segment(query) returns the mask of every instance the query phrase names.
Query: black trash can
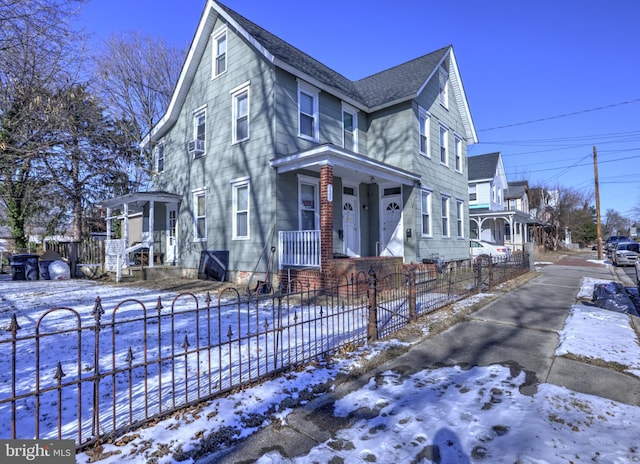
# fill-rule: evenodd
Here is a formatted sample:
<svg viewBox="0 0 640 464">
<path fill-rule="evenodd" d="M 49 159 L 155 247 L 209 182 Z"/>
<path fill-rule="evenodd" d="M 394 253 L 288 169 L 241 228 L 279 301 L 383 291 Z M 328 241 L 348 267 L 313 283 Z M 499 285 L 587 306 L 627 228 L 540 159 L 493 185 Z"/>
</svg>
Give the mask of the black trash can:
<svg viewBox="0 0 640 464">
<path fill-rule="evenodd" d="M 14 280 L 38 280 L 39 276 L 38 263 L 38 255 L 30 254 L 18 254 L 20 255 L 15 255 L 11 258 L 12 278 Z"/>
</svg>

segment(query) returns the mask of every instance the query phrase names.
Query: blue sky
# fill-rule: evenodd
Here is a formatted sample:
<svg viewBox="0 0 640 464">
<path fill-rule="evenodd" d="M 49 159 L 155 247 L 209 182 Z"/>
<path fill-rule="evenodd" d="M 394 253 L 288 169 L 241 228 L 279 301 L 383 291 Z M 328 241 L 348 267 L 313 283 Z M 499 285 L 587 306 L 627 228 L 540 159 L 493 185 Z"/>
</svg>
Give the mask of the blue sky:
<svg viewBox="0 0 640 464">
<path fill-rule="evenodd" d="M 539 0 L 532 2 L 505 0 L 486 1 L 466 0 L 449 1 L 411 0 L 392 1 L 370 0 L 303 2 L 296 0 L 277 0 L 270 2 L 251 0 L 225 0 L 226 5 L 349 78 L 358 79 L 451 44 L 455 51 L 480 143 L 469 148 L 469 156 L 498 151 L 502 152 L 508 180 L 526 179 L 533 185 L 573 187 L 586 192 L 594 190 L 593 146 L 597 146 L 601 209 L 603 217 L 607 209 L 614 209 L 634 222 L 640 219 L 632 210 L 640 204 L 640 3 L 634 0 Z M 82 15 L 83 24 L 96 43 L 115 32 L 138 30 L 146 35 L 159 36 L 178 47 L 189 47 L 206 0 L 89 0 Z"/>
</svg>

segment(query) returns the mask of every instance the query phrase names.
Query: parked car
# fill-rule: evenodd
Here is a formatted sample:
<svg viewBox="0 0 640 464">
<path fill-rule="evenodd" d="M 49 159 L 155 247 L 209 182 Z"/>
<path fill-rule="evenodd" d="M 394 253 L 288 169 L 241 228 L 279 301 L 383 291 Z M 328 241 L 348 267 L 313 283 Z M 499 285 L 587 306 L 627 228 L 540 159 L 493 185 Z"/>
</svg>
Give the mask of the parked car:
<svg viewBox="0 0 640 464">
<path fill-rule="evenodd" d="M 614 247 L 611 253 L 611 259 L 614 266 L 619 266 L 634 265 L 640 251 L 639 249 L 640 243 L 633 241 L 627 241 L 623 242 L 617 242 Z"/>
<path fill-rule="evenodd" d="M 498 245 L 483 241 L 474 239 L 470 239 L 470 251 L 472 259 L 476 260 L 479 257 L 483 255 L 490 256 L 493 262 L 504 261 L 510 256 L 511 252 L 509 247 L 505 245 Z"/>
<path fill-rule="evenodd" d="M 630 241 L 628 237 L 627 236 L 619 235 L 614 235 L 616 236 L 611 236 L 605 241 L 604 245 L 604 249 L 607 255 L 611 255 L 611 253 L 616 243 L 621 242 L 628 242 Z"/>
</svg>

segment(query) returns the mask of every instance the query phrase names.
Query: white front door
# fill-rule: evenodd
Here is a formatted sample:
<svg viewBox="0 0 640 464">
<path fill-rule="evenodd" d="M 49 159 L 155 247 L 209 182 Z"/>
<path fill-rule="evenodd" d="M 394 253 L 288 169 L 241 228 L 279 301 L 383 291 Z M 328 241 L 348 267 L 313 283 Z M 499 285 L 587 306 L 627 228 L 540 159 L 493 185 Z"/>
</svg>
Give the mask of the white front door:
<svg viewBox="0 0 640 464">
<path fill-rule="evenodd" d="M 177 205 L 171 205 L 167 207 L 167 235 L 165 255 L 164 263 L 175 266 L 177 257 L 177 237 L 176 233 L 177 225 Z"/>
<path fill-rule="evenodd" d="M 360 227 L 359 208 L 358 191 L 356 186 L 343 185 L 343 189 L 342 204 L 343 204 L 342 213 L 343 245 L 344 253 L 349 256 L 356 257 L 360 257 Z"/>
<path fill-rule="evenodd" d="M 381 225 L 382 223 L 380 254 L 382 256 L 398 256 L 402 257 L 404 252 L 403 246 L 402 225 L 402 202 L 401 187 L 394 187 L 382 188 L 381 209 Z"/>
</svg>

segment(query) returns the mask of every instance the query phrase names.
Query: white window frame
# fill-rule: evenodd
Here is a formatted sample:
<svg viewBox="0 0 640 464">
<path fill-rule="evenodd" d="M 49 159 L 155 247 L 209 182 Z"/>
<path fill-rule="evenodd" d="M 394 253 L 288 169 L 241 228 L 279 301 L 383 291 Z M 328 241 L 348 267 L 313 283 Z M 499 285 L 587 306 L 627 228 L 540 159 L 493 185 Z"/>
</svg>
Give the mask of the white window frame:
<svg viewBox="0 0 640 464">
<path fill-rule="evenodd" d="M 350 150 L 357 153 L 358 151 L 358 111 L 353 107 L 343 102 L 342 105 L 342 146 L 346 149 Z M 351 115 L 353 124 L 352 141 L 353 141 L 351 146 L 348 146 L 345 135 L 347 131 L 345 127 L 345 113 Z"/>
<path fill-rule="evenodd" d="M 320 90 L 304 82 L 300 81 L 298 83 L 298 94 L 297 92 L 298 100 L 297 106 L 298 122 L 298 136 L 304 139 L 310 140 L 315 142 L 319 142 L 319 96 Z M 312 113 L 310 114 L 303 111 L 301 105 L 301 95 L 306 95 L 312 99 Z M 311 135 L 302 133 L 302 116 L 304 116 L 312 119 L 312 129 L 313 133 Z"/>
<path fill-rule="evenodd" d="M 431 190 L 425 189 L 421 189 L 421 236 L 426 238 L 433 237 L 432 210 L 432 202 L 433 194 Z M 427 230 L 425 233 L 425 226 L 426 225 Z"/>
<path fill-rule="evenodd" d="M 207 207 L 206 188 L 203 188 L 192 191 L 193 207 L 193 236 L 194 242 L 207 242 Z M 198 223 L 201 219 L 204 223 L 204 236 L 199 236 L 198 231 Z M 204 202 L 202 214 L 200 214 L 198 198 L 203 198 Z"/>
<path fill-rule="evenodd" d="M 441 66 L 439 69 L 438 82 L 439 80 L 439 102 L 443 107 L 448 109 L 448 99 L 449 101 L 448 87 L 449 73 Z"/>
<path fill-rule="evenodd" d="M 468 187 L 469 193 L 469 201 L 472 202 L 477 201 L 477 184 L 475 183 L 471 183 L 473 184 L 469 184 L 469 189 Z"/>
<path fill-rule="evenodd" d="M 206 105 L 193 111 L 193 135 L 192 140 L 201 140 L 203 145 L 203 150 L 202 154 L 194 154 L 194 159 L 202 157 L 206 155 L 206 143 L 207 121 L 207 109 Z M 201 135 L 199 134 L 200 120 L 201 116 L 205 119 L 203 124 L 204 128 Z"/>
<path fill-rule="evenodd" d="M 250 240 L 251 213 L 250 215 L 251 207 L 251 195 L 250 178 L 244 177 L 245 178 L 236 179 L 231 181 L 232 189 L 232 240 Z M 247 200 L 246 209 L 240 209 L 238 205 L 238 192 L 246 187 L 247 191 Z M 240 235 L 238 232 L 238 216 L 241 214 L 246 214 L 246 226 L 247 230 L 245 235 Z"/>
<path fill-rule="evenodd" d="M 248 140 L 250 137 L 250 83 L 248 82 L 243 84 L 230 92 L 232 97 L 232 144 L 239 143 Z M 238 121 L 244 117 L 246 118 L 246 136 L 242 138 L 238 138 Z M 239 115 L 239 106 L 240 98 L 246 95 L 246 115 Z"/>
<path fill-rule="evenodd" d="M 164 172 L 165 160 L 165 145 L 164 141 L 160 141 L 157 145 L 155 149 L 154 163 L 155 167 L 155 172 L 160 173 Z"/>
<path fill-rule="evenodd" d="M 228 41 L 227 28 L 225 27 L 212 34 L 213 51 L 212 62 L 212 78 L 215 78 L 226 73 L 228 66 Z M 218 66 L 218 62 L 221 55 L 224 60 L 224 69 L 220 70 Z M 222 38 L 224 41 L 224 50 L 220 51 L 220 44 Z"/>
<path fill-rule="evenodd" d="M 457 238 L 461 239 L 464 238 L 464 201 L 457 198 L 456 203 L 456 226 Z"/>
<path fill-rule="evenodd" d="M 455 168 L 456 172 L 461 173 L 463 169 L 462 158 L 462 138 L 454 134 L 454 148 Z"/>
<path fill-rule="evenodd" d="M 310 230 L 320 230 L 320 199 L 319 195 L 320 185 L 320 180 L 319 178 L 302 175 L 298 175 L 298 229 L 302 231 L 302 223 L 303 225 L 302 214 L 303 211 L 314 211 L 314 229 Z M 302 202 L 302 184 L 314 186 L 314 208 L 305 208 Z"/>
<path fill-rule="evenodd" d="M 442 236 L 444 238 L 450 238 L 450 197 L 442 194 L 441 199 L 441 214 Z"/>
<path fill-rule="evenodd" d="M 419 152 L 420 154 L 429 158 L 431 157 L 430 146 L 430 131 L 431 117 L 429 113 L 423 108 L 419 106 L 419 115 L 418 119 L 419 129 Z"/>
<path fill-rule="evenodd" d="M 439 143 L 440 153 L 439 151 L 440 159 L 440 164 L 444 166 L 449 166 L 449 160 L 448 139 L 448 135 L 449 131 L 447 127 L 443 125 L 440 125 L 439 130 Z"/>
</svg>

